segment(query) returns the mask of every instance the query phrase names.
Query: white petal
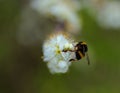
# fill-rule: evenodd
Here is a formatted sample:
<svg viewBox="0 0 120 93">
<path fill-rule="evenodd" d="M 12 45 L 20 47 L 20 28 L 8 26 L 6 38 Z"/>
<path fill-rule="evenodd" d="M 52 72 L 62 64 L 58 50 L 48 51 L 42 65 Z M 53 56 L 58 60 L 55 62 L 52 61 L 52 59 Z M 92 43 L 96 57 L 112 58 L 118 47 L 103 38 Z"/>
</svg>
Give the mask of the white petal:
<svg viewBox="0 0 120 93">
<path fill-rule="evenodd" d="M 51 73 L 64 73 L 68 71 L 68 69 L 69 65 L 67 64 L 68 63 L 62 60 L 60 61 L 55 61 L 57 62 L 53 61 L 52 61 L 48 63 L 48 67 Z"/>
</svg>

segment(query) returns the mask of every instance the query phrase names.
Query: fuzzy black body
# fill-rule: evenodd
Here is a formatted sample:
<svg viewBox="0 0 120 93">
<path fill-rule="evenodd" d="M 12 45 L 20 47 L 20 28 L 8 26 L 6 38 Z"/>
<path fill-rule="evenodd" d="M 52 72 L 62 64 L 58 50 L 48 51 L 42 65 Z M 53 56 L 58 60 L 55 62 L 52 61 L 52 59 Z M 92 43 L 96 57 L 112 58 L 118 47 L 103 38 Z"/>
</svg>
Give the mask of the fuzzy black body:
<svg viewBox="0 0 120 93">
<path fill-rule="evenodd" d="M 75 52 L 76 58 L 78 60 L 82 59 L 81 58 L 81 57 L 78 52 Z"/>
<path fill-rule="evenodd" d="M 85 54 L 88 50 L 87 44 L 84 42 L 80 42 L 76 44 L 75 47 L 74 51 L 75 53 L 76 59 L 71 59 L 68 61 L 74 61 L 82 59 L 85 55 Z"/>
<path fill-rule="evenodd" d="M 75 49 L 76 53 L 75 51 L 76 59 L 79 60 L 84 57 L 86 52 L 88 51 L 87 44 L 84 42 L 78 42 L 80 43 L 76 44 Z"/>
</svg>

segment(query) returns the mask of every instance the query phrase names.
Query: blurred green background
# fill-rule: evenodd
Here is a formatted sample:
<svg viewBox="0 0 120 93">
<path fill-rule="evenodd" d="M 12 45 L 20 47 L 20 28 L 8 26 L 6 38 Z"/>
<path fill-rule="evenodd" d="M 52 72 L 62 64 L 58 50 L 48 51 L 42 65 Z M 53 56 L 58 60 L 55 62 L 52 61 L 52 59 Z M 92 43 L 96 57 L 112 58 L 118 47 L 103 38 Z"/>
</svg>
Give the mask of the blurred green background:
<svg viewBox="0 0 120 93">
<path fill-rule="evenodd" d="M 89 54 L 91 62 L 91 66 L 88 66 L 86 60 L 82 60 L 82 62 L 74 63 L 71 65 L 70 70 L 66 74 L 62 74 L 54 75 L 50 74 L 48 69 L 46 65 L 47 64 L 43 62 L 41 58 L 42 54 L 42 43 L 45 38 L 44 36 L 39 43 L 31 46 L 25 46 L 18 43 L 17 36 L 18 29 L 19 29 L 21 13 L 24 9 L 24 7 L 27 2 L 28 1 L 20 0 L 0 0 L 0 93 L 120 93 L 120 38 L 120 29 L 114 30 L 107 30 L 100 27 L 97 23 L 94 18 L 89 15 L 86 9 L 84 9 L 78 13 L 82 18 L 83 22 L 82 35 L 81 33 L 78 35 L 74 36 L 78 41 L 82 39 L 83 40 L 87 42 L 90 49 Z M 48 33 L 43 33 L 41 30 L 42 35 Z M 86 64 L 81 64 L 84 62 Z M 84 66 L 83 68 L 81 67 Z"/>
</svg>

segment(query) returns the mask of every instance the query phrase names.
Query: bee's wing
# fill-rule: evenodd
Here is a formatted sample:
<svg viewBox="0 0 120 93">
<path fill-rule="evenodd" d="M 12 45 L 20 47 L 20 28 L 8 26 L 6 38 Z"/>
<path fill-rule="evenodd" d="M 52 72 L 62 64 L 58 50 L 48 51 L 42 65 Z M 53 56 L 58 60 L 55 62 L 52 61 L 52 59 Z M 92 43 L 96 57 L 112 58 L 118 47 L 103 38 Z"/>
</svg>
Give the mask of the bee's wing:
<svg viewBox="0 0 120 93">
<path fill-rule="evenodd" d="M 87 52 L 85 52 L 85 48 L 83 46 L 83 51 L 85 54 L 86 58 L 88 62 L 88 65 L 90 65 L 90 61 L 89 56 Z"/>
<path fill-rule="evenodd" d="M 88 62 L 88 65 L 90 65 L 90 61 L 88 53 L 86 53 L 86 58 Z"/>
</svg>

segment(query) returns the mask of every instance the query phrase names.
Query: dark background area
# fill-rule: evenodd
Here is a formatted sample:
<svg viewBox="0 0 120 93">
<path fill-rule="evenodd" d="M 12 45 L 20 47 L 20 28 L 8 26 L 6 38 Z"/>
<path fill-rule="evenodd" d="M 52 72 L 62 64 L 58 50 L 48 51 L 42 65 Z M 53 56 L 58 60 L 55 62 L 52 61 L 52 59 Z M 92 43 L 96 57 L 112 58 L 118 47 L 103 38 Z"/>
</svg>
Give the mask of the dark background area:
<svg viewBox="0 0 120 93">
<path fill-rule="evenodd" d="M 50 21 L 45 21 L 46 26 L 45 26 L 43 30 L 40 30 L 40 35 L 42 38 L 32 45 L 23 45 L 19 43 L 17 39 L 17 35 L 20 23 L 21 15 L 21 13 L 24 9 L 25 5 L 28 1 L 12 0 L 0 0 L 0 93 L 57 93 L 111 93 L 119 93 L 120 91 L 120 36 L 120 29 L 115 30 L 102 28 L 99 26 L 94 18 L 90 16 L 86 9 L 84 9 L 79 13 L 78 14 L 82 17 L 83 23 L 82 34 L 78 32 L 78 35 L 74 35 L 77 41 L 82 40 L 86 41 L 88 44 L 89 49 L 89 53 L 91 64 L 89 67 L 87 64 L 86 59 L 84 59 L 80 62 L 74 63 L 70 66 L 70 70 L 65 74 L 58 74 L 52 75 L 49 71 L 46 65 L 47 64 L 43 62 L 41 58 L 42 54 L 42 46 L 43 40 L 46 38 L 43 36 L 47 36 L 50 32 L 44 32 L 44 30 L 46 30 L 52 27 L 53 25 L 49 25 Z M 41 18 L 40 20 L 46 20 Z M 51 27 L 48 27 L 48 25 L 51 26 Z"/>
</svg>

